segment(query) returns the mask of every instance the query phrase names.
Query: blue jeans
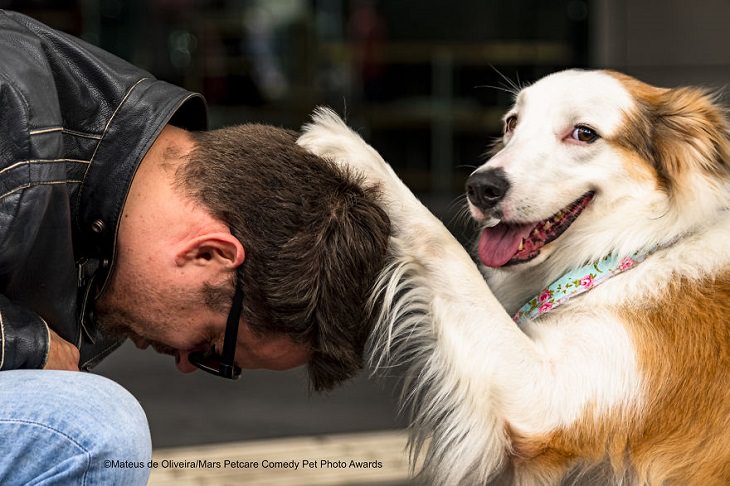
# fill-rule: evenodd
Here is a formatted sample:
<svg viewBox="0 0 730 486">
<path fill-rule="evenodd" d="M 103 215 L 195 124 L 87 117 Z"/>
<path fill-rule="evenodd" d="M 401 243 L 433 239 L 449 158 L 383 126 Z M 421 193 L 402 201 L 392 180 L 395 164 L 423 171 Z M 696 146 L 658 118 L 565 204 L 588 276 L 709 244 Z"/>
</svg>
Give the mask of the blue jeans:
<svg viewBox="0 0 730 486">
<path fill-rule="evenodd" d="M 146 484 L 149 474 L 148 462 L 151 458 L 151 443 L 149 429 L 145 415 L 139 403 L 121 386 L 103 377 L 82 372 L 34 370 L 0 371 L 0 485 L 112 485 L 129 486 Z"/>
</svg>

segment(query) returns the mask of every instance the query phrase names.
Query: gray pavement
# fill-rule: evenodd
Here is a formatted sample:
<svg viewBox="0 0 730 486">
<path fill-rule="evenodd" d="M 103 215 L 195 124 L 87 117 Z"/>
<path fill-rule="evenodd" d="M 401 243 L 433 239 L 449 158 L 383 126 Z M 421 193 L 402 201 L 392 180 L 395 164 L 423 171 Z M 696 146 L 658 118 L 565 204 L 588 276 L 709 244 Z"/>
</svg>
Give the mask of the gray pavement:
<svg viewBox="0 0 730 486">
<path fill-rule="evenodd" d="M 154 448 L 229 442 L 267 438 L 346 433 L 403 428 L 406 420 L 397 413 L 397 387 L 393 380 L 371 380 L 364 372 L 340 388 L 324 394 L 310 392 L 307 385 L 306 370 L 302 368 L 287 372 L 245 371 L 239 381 L 225 380 L 199 371 L 189 374 L 180 373 L 175 367 L 173 357 L 160 355 L 149 349 L 141 352 L 128 342 L 99 365 L 94 372 L 108 377 L 120 383 L 138 399 L 148 415 Z"/>
</svg>

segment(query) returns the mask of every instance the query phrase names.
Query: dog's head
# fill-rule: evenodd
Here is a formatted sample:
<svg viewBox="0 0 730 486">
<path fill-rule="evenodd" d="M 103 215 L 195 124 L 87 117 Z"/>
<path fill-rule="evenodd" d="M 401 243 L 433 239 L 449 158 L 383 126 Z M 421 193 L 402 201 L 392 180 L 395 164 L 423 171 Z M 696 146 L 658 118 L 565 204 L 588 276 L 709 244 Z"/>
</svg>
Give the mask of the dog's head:
<svg viewBox="0 0 730 486">
<path fill-rule="evenodd" d="M 517 93 L 514 105 L 505 115 L 503 136 L 495 146 L 492 157 L 468 178 L 467 191 L 471 215 L 483 225 L 478 248 L 480 259 L 486 267 L 524 268 L 537 265 L 553 254 L 558 266 L 579 265 L 611 253 L 626 254 L 672 240 L 728 206 L 729 154 L 727 124 L 723 110 L 703 91 L 690 88 L 669 89 L 657 88 L 616 72 L 569 70 L 550 75 Z"/>
</svg>

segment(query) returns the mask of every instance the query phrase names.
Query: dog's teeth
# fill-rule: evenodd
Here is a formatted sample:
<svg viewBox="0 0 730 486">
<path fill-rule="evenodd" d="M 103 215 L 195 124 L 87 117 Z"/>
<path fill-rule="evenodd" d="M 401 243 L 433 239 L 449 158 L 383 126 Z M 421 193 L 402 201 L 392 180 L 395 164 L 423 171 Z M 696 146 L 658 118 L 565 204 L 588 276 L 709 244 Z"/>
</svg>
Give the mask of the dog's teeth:
<svg viewBox="0 0 730 486">
<path fill-rule="evenodd" d="M 519 245 L 518 247 L 518 251 L 522 251 L 524 248 L 524 240 L 522 240 Z"/>
<path fill-rule="evenodd" d="M 552 223 L 549 221 L 548 221 L 543 225 L 543 229 L 545 230 L 549 230 L 552 226 Z"/>
<path fill-rule="evenodd" d="M 498 218 L 491 217 L 482 222 L 483 227 L 493 227 L 499 224 L 502 221 Z"/>
</svg>

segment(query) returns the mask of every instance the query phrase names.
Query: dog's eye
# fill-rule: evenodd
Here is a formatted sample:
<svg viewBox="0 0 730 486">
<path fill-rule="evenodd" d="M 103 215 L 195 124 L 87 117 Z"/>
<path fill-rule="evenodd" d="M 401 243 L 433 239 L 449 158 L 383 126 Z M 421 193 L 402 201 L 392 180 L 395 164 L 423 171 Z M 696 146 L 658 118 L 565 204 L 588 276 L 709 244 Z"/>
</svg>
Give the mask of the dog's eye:
<svg viewBox="0 0 730 486">
<path fill-rule="evenodd" d="M 515 115 L 511 115 L 505 120 L 504 127 L 504 132 L 505 134 L 510 133 L 514 130 L 517 124 L 517 116 Z"/>
<path fill-rule="evenodd" d="M 571 136 L 574 140 L 585 143 L 592 143 L 599 138 L 599 136 L 596 131 L 591 128 L 582 125 L 578 125 L 572 130 Z"/>
</svg>

